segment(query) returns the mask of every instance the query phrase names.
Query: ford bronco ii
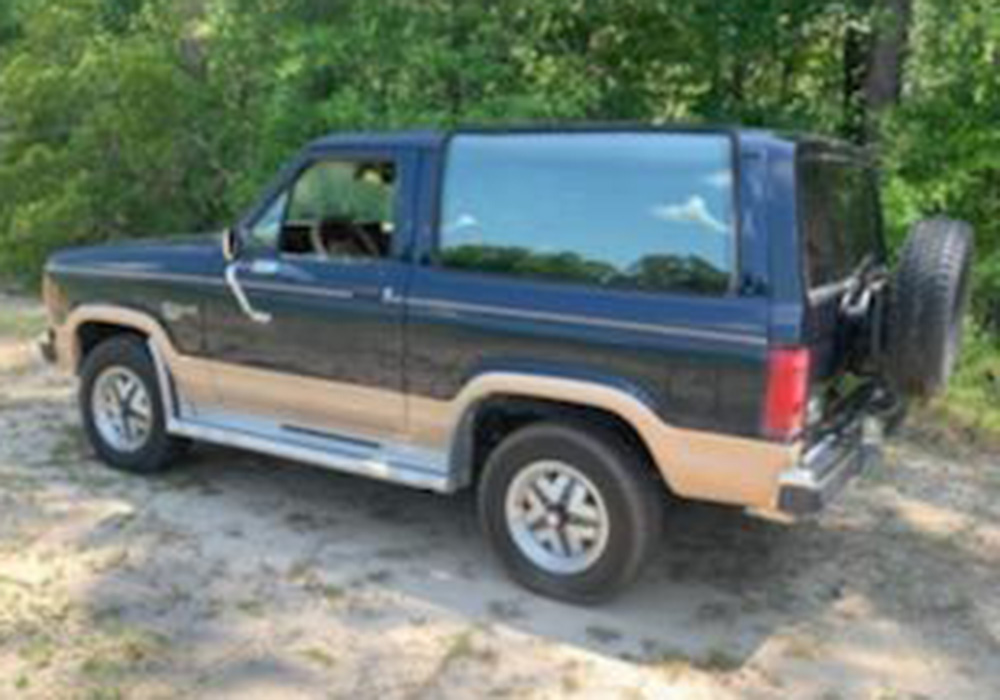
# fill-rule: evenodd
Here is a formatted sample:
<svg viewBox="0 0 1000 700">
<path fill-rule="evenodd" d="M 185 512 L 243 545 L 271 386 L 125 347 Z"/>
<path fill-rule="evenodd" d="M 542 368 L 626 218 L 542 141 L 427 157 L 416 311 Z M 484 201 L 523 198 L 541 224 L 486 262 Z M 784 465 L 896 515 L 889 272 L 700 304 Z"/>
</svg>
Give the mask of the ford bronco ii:
<svg viewBox="0 0 1000 700">
<path fill-rule="evenodd" d="M 483 530 L 512 577 L 538 592 L 581 603 L 605 599 L 633 579 L 659 539 L 666 496 L 736 505 L 756 515 L 789 520 L 816 513 L 853 477 L 876 460 L 883 425 L 897 423 L 908 400 L 930 396 L 944 387 L 958 352 L 972 246 L 971 230 L 964 223 L 936 218 L 916 224 L 893 266 L 885 248 L 875 172 L 865 153 L 842 143 L 759 130 L 590 127 L 334 135 L 313 142 L 281 172 L 246 215 L 221 235 L 138 241 L 59 252 L 47 264 L 44 289 L 51 324 L 42 350 L 78 378 L 83 424 L 97 454 L 114 468 L 145 474 L 165 469 L 191 440 L 223 444 L 444 493 L 475 487 Z"/>
</svg>

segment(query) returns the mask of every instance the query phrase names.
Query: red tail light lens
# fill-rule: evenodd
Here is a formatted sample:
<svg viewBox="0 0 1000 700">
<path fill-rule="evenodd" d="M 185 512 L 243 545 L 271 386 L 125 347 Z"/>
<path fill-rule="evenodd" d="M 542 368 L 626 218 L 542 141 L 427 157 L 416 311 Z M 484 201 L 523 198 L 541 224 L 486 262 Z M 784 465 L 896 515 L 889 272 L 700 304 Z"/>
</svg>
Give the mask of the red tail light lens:
<svg viewBox="0 0 1000 700">
<path fill-rule="evenodd" d="M 810 353 L 808 349 L 796 347 L 772 348 L 769 353 L 768 370 L 768 377 L 764 421 L 764 434 L 772 439 L 787 440 L 796 436 L 804 428 L 808 397 L 810 366 Z"/>
</svg>

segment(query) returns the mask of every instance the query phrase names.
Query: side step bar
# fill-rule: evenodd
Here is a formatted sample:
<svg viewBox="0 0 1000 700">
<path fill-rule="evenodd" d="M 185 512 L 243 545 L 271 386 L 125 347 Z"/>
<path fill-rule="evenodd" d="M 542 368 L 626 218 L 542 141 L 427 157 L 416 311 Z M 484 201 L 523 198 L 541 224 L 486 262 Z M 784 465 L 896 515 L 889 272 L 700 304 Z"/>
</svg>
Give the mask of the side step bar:
<svg viewBox="0 0 1000 700">
<path fill-rule="evenodd" d="M 171 434 L 226 446 L 238 448 L 348 473 L 365 476 L 439 492 L 449 492 L 453 489 L 445 472 L 435 470 L 429 467 L 383 458 L 381 449 L 365 449 L 363 454 L 331 439 L 325 440 L 329 444 L 321 447 L 316 440 L 309 445 L 293 439 L 279 439 L 227 426 L 183 419 L 174 418 L 168 421 L 167 428 Z"/>
<path fill-rule="evenodd" d="M 152 341 L 148 346 L 155 363 L 166 420 L 166 429 L 170 434 L 288 459 L 334 470 L 378 479 L 444 493 L 456 490 L 448 466 L 447 455 L 411 447 L 403 444 L 385 444 L 321 434 L 311 430 L 270 424 L 262 421 L 245 420 L 235 416 L 214 416 L 211 420 L 193 419 L 182 416 L 178 408 L 178 397 L 162 357 Z"/>
</svg>

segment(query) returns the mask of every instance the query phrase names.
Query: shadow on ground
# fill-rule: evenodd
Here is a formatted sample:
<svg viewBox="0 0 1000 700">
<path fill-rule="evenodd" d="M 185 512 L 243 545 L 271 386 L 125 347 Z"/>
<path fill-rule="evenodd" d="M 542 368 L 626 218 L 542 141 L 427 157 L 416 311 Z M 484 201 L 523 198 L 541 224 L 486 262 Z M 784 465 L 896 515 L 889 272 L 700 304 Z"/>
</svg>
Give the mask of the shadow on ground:
<svg viewBox="0 0 1000 700">
<path fill-rule="evenodd" d="M 509 660 L 513 682 L 555 662 L 547 655 L 553 646 L 582 652 L 584 659 L 621 661 L 630 669 L 689 669 L 728 679 L 754 672 L 764 679 L 752 688 L 737 686 L 743 695 L 780 694 L 783 661 L 763 658 L 774 648 L 852 698 L 904 655 L 924 667 L 902 684 L 922 688 L 937 675 L 946 689 L 960 681 L 997 690 L 999 644 L 988 614 L 996 614 L 996 601 L 982 601 L 984 591 L 997 591 L 998 549 L 985 545 L 979 523 L 995 517 L 995 500 L 976 489 L 992 477 L 961 464 L 945 483 L 917 463 L 911 480 L 898 459 L 880 476 L 862 482 L 820 522 L 787 527 L 751 519 L 732 509 L 677 503 L 669 509 L 662 546 L 641 580 L 616 601 L 596 608 L 573 607 L 535 596 L 507 580 L 480 537 L 470 493 L 446 497 L 224 449 L 199 446 L 172 473 L 146 479 L 106 471 L 89 456 L 67 399 L 28 393 L 0 404 L 0 426 L 7 441 L 0 451 L 0 490 L 9 506 L 9 528 L 0 541 L 38 550 L 19 562 L 41 566 L 56 552 L 79 554 L 88 572 L 80 589 L 52 574 L 67 598 L 47 608 L 26 593 L 48 589 L 46 581 L 7 583 L 27 588 L 14 602 L 39 608 L 5 630 L 0 618 L 0 639 L 15 640 L 22 660 L 43 642 L 55 648 L 68 619 L 88 634 L 100 631 L 84 657 L 62 671 L 70 686 L 120 686 L 221 696 L 280 695 L 367 697 L 405 688 L 404 697 L 441 697 L 440 680 L 459 658 L 474 659 L 498 677 Z M 958 509 L 953 492 L 967 490 Z"/>
</svg>

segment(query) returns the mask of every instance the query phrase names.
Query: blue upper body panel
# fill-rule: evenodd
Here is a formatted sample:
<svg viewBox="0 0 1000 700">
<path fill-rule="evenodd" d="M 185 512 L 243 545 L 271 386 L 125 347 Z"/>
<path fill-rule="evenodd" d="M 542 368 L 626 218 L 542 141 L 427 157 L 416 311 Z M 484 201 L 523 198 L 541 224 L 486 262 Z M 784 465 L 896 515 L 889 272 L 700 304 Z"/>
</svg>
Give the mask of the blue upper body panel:
<svg viewBox="0 0 1000 700">
<path fill-rule="evenodd" d="M 364 382 L 442 399 L 453 397 L 470 377 L 484 370 L 510 367 L 593 378 L 630 387 L 671 423 L 747 435 L 758 434 L 769 346 L 805 343 L 807 308 L 797 230 L 795 157 L 803 138 L 761 130 L 704 129 L 733 136 L 737 190 L 737 266 L 732 290 L 720 296 L 618 291 L 445 269 L 434 265 L 438 202 L 450 131 L 333 134 L 312 142 L 280 172 L 236 226 L 247 227 L 310 162 L 339 153 L 376 153 L 391 156 L 403 168 L 394 257 L 368 266 L 286 264 L 287 279 L 257 285 L 248 271 L 248 290 L 255 303 L 281 310 L 289 320 L 280 343 L 266 344 L 240 333 L 239 312 L 226 288 L 219 235 L 133 241 L 61 252 L 50 258 L 48 273 L 67 289 L 72 303 L 103 301 L 137 306 L 159 318 L 163 298 L 202 304 L 199 323 L 176 328 L 162 320 L 183 351 L 298 372 L 311 372 L 332 380 Z M 347 327 L 356 341 L 380 347 L 370 366 L 332 359 Z M 388 286 L 403 300 L 399 312 L 378 306 L 371 291 Z M 339 288 L 364 301 L 349 309 L 316 294 Z M 326 355 L 295 351 L 306 346 L 331 349 Z M 610 126 L 584 129 L 630 131 L 633 127 Z M 388 322 L 395 329 L 385 336 L 381 327 Z"/>
</svg>

